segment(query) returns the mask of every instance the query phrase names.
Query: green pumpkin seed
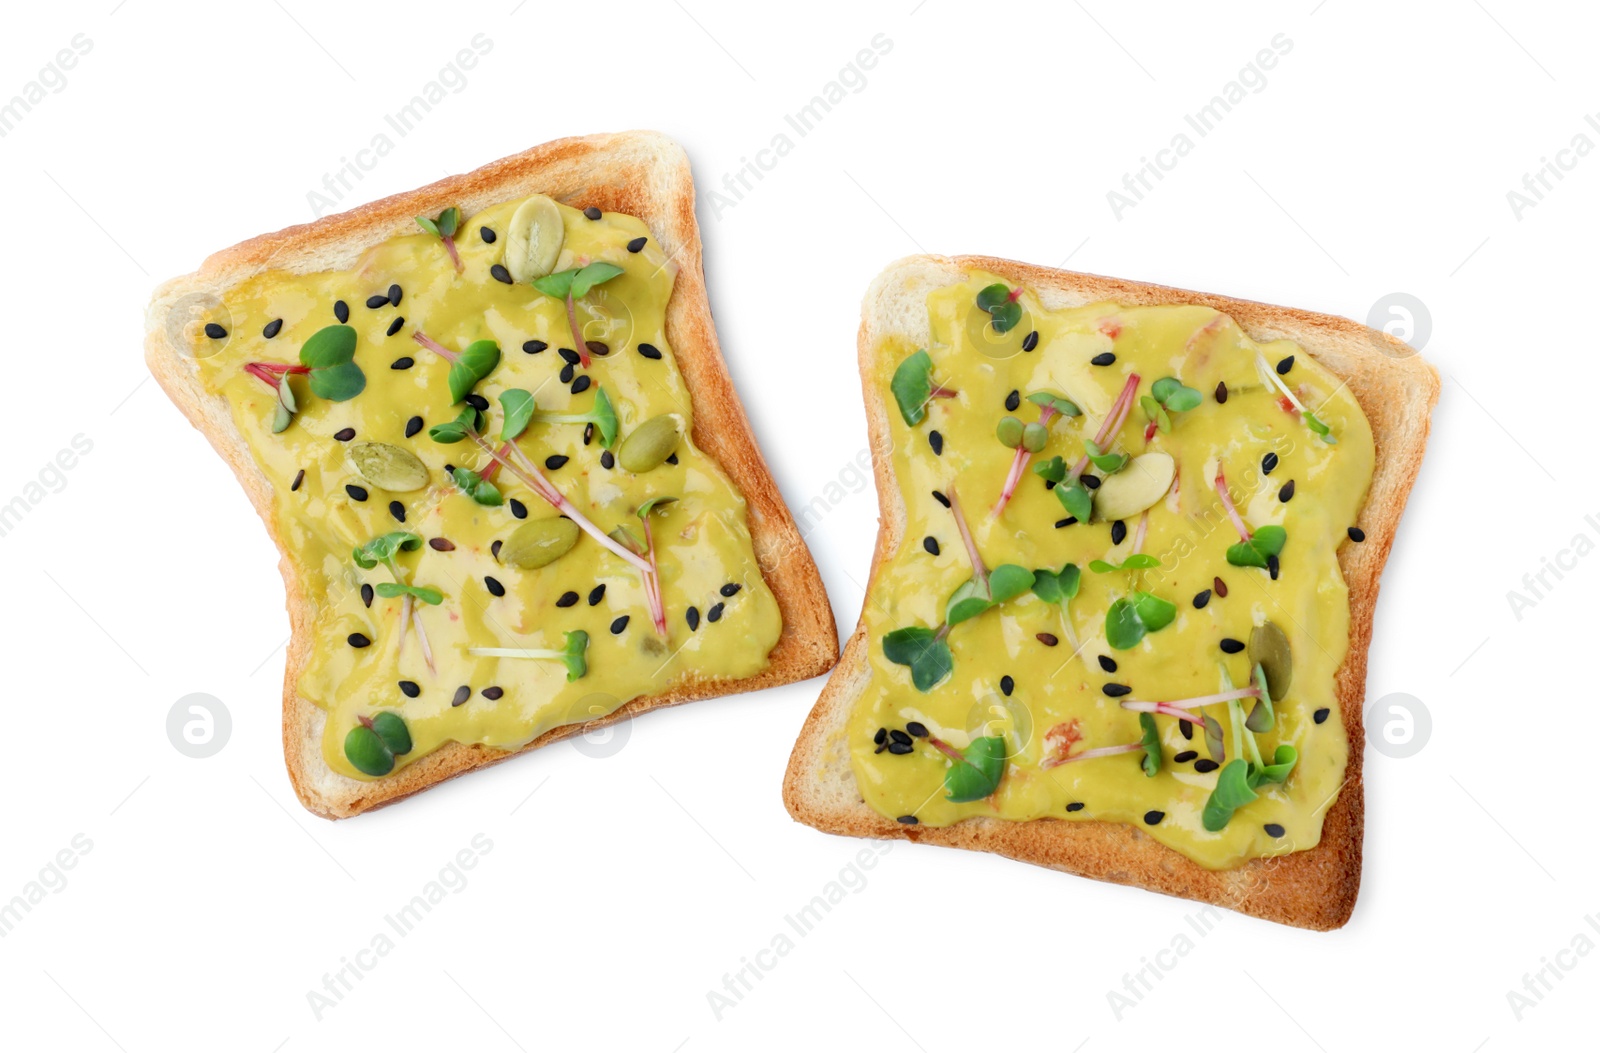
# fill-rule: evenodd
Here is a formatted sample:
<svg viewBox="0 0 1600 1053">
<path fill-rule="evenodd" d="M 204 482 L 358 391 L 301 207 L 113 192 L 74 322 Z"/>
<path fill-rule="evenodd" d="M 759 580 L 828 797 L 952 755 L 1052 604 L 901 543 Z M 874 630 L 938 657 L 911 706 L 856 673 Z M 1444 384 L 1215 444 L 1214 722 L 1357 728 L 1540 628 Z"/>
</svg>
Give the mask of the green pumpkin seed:
<svg viewBox="0 0 1600 1053">
<path fill-rule="evenodd" d="M 622 468 L 636 474 L 650 471 L 664 462 L 676 449 L 682 438 L 683 420 L 678 414 L 664 414 L 652 418 L 633 430 L 622 443 L 617 458 Z"/>
<path fill-rule="evenodd" d="M 372 729 L 380 738 L 388 749 L 395 755 L 404 755 L 412 750 L 412 740 L 407 726 L 403 718 L 391 711 L 384 711 L 372 718 Z"/>
<path fill-rule="evenodd" d="M 414 491 L 425 487 L 428 482 L 428 469 L 415 455 L 399 447 L 379 442 L 354 443 L 349 449 L 347 455 L 351 468 L 365 481 L 378 488 L 394 492 Z"/>
<path fill-rule="evenodd" d="M 555 517 L 547 519 L 530 521 L 518 527 L 500 548 L 500 559 L 504 563 L 524 569 L 536 569 L 546 566 L 567 553 L 577 542 L 580 530 L 575 523 L 565 518 Z"/>
<path fill-rule="evenodd" d="M 1280 700 L 1286 696 L 1292 680 L 1292 658 L 1290 644 L 1284 632 L 1272 622 L 1268 621 L 1253 628 L 1248 645 L 1248 655 L 1252 664 L 1259 664 L 1266 678 L 1268 690 L 1273 699 Z"/>
<path fill-rule="evenodd" d="M 377 777 L 387 775 L 395 766 L 394 754 L 377 731 L 358 723 L 347 735 L 344 744 L 345 756 L 355 768 L 365 774 Z"/>
</svg>

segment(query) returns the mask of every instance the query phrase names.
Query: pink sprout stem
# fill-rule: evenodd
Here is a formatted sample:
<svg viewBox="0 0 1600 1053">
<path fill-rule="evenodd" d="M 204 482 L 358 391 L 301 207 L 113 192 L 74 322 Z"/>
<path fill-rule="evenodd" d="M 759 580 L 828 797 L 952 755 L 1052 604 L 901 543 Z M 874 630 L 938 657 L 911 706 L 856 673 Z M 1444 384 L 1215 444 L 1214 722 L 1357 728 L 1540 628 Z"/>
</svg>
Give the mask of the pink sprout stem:
<svg viewBox="0 0 1600 1053">
<path fill-rule="evenodd" d="M 1078 761 L 1139 751 L 1143 749 L 1142 742 L 1129 744 L 1102 747 L 1086 750 L 1079 753 L 1059 758 L 1050 757 L 1041 762 L 1041 768 L 1046 769 Z"/>
<path fill-rule="evenodd" d="M 644 575 L 645 588 L 654 626 L 661 637 L 667 637 L 664 604 L 660 588 L 659 572 L 648 513 L 643 520 L 643 529 L 645 537 L 647 558 L 650 568 Z"/>
<path fill-rule="evenodd" d="M 1214 481 L 1221 502 L 1224 508 L 1240 536 L 1243 542 L 1250 542 L 1251 534 L 1236 508 L 1228 489 L 1223 468 L 1219 463 L 1217 474 Z"/>
<path fill-rule="evenodd" d="M 1003 512 L 1021 479 L 1032 455 L 1025 447 L 1019 444 L 1016 451 L 999 499 L 991 512 L 991 518 L 998 518 Z M 1052 405 L 1041 406 L 1040 423 L 1046 427 L 1058 413 Z"/>
<path fill-rule="evenodd" d="M 413 339 L 420 345 L 444 358 L 452 364 L 456 362 L 459 356 L 456 352 L 451 351 L 429 337 L 419 330 L 413 333 Z"/>
<path fill-rule="evenodd" d="M 1120 430 L 1135 400 L 1135 394 L 1141 378 L 1139 374 L 1135 373 L 1130 375 L 1118 397 L 1103 423 L 1095 439 L 1095 445 L 1104 450 L 1107 438 L 1114 435 Z M 1074 480 L 1078 478 L 1089 464 L 1087 452 L 1072 469 L 1070 477 Z"/>
<path fill-rule="evenodd" d="M 952 484 L 948 489 L 947 495 L 950 501 L 950 507 L 960 535 L 967 550 L 974 574 L 987 595 L 988 585 L 988 572 L 965 518 L 955 486 Z"/>
<path fill-rule="evenodd" d="M 426 663 L 431 673 L 436 675 L 437 672 L 428 639 L 423 626 L 420 609 L 413 611 L 412 622 L 416 632 L 421 650 Z M 407 601 L 412 598 L 408 594 Z"/>
<path fill-rule="evenodd" d="M 444 244 L 458 274 L 462 272 L 464 268 L 455 243 L 454 237 L 440 237 Z"/>
<path fill-rule="evenodd" d="M 1119 704 L 1130 711 L 1156 713 L 1176 717 L 1194 722 L 1202 719 L 1190 710 L 1208 705 L 1240 699 L 1259 697 L 1259 688 L 1249 687 L 1214 694 L 1169 702 L 1144 701 L 1135 699 L 1125 699 Z"/>
<path fill-rule="evenodd" d="M 1145 541 L 1147 532 L 1149 517 L 1149 511 L 1147 508 L 1142 515 L 1136 529 L 1132 551 L 1132 554 L 1139 554 Z"/>
<path fill-rule="evenodd" d="M 577 319 L 574 300 L 569 289 L 565 302 L 567 316 L 576 351 L 580 358 L 581 365 L 587 370 L 590 366 L 590 356 Z"/>
</svg>

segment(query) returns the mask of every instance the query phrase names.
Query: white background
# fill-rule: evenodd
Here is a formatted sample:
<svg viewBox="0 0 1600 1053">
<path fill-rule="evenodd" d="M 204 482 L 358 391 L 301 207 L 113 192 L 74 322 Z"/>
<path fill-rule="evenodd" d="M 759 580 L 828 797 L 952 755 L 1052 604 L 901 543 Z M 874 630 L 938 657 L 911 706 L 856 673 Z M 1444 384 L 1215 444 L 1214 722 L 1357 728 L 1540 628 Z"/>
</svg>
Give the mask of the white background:
<svg viewBox="0 0 1600 1053">
<path fill-rule="evenodd" d="M 1219 1048 L 1499 1050 L 1568 1043 L 1592 1022 L 1600 956 L 1569 951 L 1600 903 L 1594 887 L 1593 660 L 1600 506 L 1593 483 L 1594 251 L 1600 159 L 1581 155 L 1542 201 L 1517 213 L 1506 194 L 1573 140 L 1600 106 L 1593 12 L 1578 4 L 1483 3 L 1013 4 L 604 4 L 105 1 L 13 7 L 0 43 L 0 100 L 21 88 L 80 32 L 93 48 L 0 142 L 7 377 L 0 505 L 21 494 L 80 432 L 93 446 L 0 541 L 6 629 L 0 902 L 20 893 L 80 833 L 93 846 L 0 942 L 0 1043 L 11 1049 L 369 1049 L 381 1034 L 420 1048 L 677 1050 L 867 1047 L 889 1050 Z M 330 824 L 299 808 L 282 766 L 278 711 L 286 619 L 273 549 L 224 465 L 145 377 L 141 313 L 153 285 L 241 238 L 313 218 L 308 196 L 480 32 L 493 50 L 344 197 L 351 206 L 569 134 L 647 126 L 676 136 L 694 161 L 713 306 L 730 366 L 773 470 L 794 508 L 825 500 L 809 539 L 843 630 L 855 622 L 876 527 L 875 498 L 851 465 L 866 443 L 854 364 L 858 297 L 881 266 L 912 251 L 981 252 L 1366 317 L 1388 293 L 1417 296 L 1430 316 L 1424 353 L 1445 378 L 1428 456 L 1383 584 L 1367 697 L 1414 696 L 1432 716 L 1431 737 L 1403 760 L 1367 748 L 1367 859 L 1354 920 L 1337 934 L 1309 934 L 1230 914 L 1196 936 L 1193 904 L 973 854 L 895 844 L 830 914 L 719 1020 L 707 999 L 868 846 L 792 824 L 779 800 L 783 763 L 822 681 L 697 704 L 624 725 L 625 747 L 603 759 L 563 743 L 355 821 Z M 493 843 L 460 887 L 319 1020 L 306 999 L 481 832 Z M 232 714 L 232 737 L 217 756 L 195 761 L 168 743 L 166 713 L 190 692 L 214 694 Z M 1293 50 L 1203 139 L 1184 123 L 1280 33 Z M 808 135 L 785 123 L 879 35 L 893 47 Z M 1196 145 L 1138 205 L 1115 216 L 1106 193 L 1184 130 Z M 783 132 L 794 145 L 740 200 L 716 207 L 708 193 Z M 1517 1018 L 1506 996 L 1549 960 L 1551 991 Z M 1131 1009 L 1108 1000 L 1148 959 L 1163 971 Z M 1570 568 L 1535 596 L 1522 581 L 1559 557 Z"/>
</svg>

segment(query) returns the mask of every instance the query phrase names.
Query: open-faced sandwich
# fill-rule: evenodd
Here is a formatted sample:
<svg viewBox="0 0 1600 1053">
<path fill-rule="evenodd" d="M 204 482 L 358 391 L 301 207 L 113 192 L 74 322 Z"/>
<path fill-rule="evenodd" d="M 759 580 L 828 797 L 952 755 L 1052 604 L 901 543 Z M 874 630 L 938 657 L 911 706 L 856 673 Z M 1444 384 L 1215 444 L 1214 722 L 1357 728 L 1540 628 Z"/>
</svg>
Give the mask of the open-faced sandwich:
<svg viewBox="0 0 1600 1053">
<path fill-rule="evenodd" d="M 1079 874 L 1201 900 L 1288 924 L 1327 930 L 1348 920 L 1359 886 L 1362 832 L 1362 697 L 1378 579 L 1423 452 L 1438 376 L 1401 341 L 1344 319 L 1215 296 L 976 257 L 909 257 L 877 277 L 864 300 L 859 357 L 883 518 L 862 618 L 795 748 L 785 782 L 785 801 L 795 818 L 827 831 L 981 849 Z"/>
<path fill-rule="evenodd" d="M 707 300 L 688 163 L 681 149 L 657 133 L 625 133 L 556 141 L 437 184 L 235 246 L 158 289 L 147 315 L 146 360 L 168 395 L 231 465 L 280 548 L 292 628 L 284 686 L 284 744 L 291 779 L 306 808 L 329 817 L 350 816 L 518 752 L 667 705 L 797 680 L 822 673 L 837 659 L 836 633 L 819 577 L 758 451 L 720 355 Z"/>
</svg>

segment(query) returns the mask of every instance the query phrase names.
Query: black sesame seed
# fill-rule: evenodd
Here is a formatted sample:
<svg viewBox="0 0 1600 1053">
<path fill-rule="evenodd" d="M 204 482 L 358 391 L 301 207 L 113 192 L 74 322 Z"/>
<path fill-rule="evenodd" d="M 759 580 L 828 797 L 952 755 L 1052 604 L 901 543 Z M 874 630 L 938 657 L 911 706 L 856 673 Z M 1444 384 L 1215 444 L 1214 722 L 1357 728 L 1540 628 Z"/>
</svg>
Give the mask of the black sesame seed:
<svg viewBox="0 0 1600 1053">
<path fill-rule="evenodd" d="M 415 363 L 413 358 L 408 356 L 404 356 L 392 362 L 390 368 L 393 370 L 400 371 L 410 369 Z"/>
<path fill-rule="evenodd" d="M 1245 644 L 1241 641 L 1234 638 L 1223 638 L 1219 644 L 1220 648 L 1227 654 L 1235 654 L 1244 650 Z"/>
<path fill-rule="evenodd" d="M 910 721 L 906 726 L 906 730 L 909 735 L 918 738 L 923 738 L 928 736 L 929 732 L 925 725 L 918 721 Z"/>
<path fill-rule="evenodd" d="M 571 382 L 575 375 L 575 368 L 573 364 L 569 363 L 562 366 L 558 374 L 558 378 L 562 384 L 566 384 Z"/>
<path fill-rule="evenodd" d="M 363 634 L 358 632 L 353 632 L 347 637 L 347 641 L 350 646 L 358 649 L 368 647 L 372 641 L 368 637 Z"/>
<path fill-rule="evenodd" d="M 1271 580 L 1278 580 L 1280 572 L 1280 564 L 1278 555 L 1274 554 L 1268 557 L 1268 569 Z"/>
<path fill-rule="evenodd" d="M 333 311 L 338 321 L 342 324 L 347 322 L 349 317 L 349 308 L 345 301 L 339 300 L 334 303 Z"/>
<path fill-rule="evenodd" d="M 610 353 L 610 349 L 608 345 L 600 341 L 590 340 L 585 342 L 585 346 L 591 355 L 602 357 L 607 357 Z"/>
<path fill-rule="evenodd" d="M 1046 632 L 1041 632 L 1036 634 L 1036 639 L 1045 646 L 1050 647 L 1054 647 L 1058 645 L 1059 639 L 1053 634 Z"/>
<path fill-rule="evenodd" d="M 392 322 L 386 331 L 386 336 L 393 336 L 403 327 L 405 320 L 403 316 L 397 316 Z"/>
<path fill-rule="evenodd" d="M 915 748 L 911 745 L 906 743 L 894 742 L 890 742 L 887 748 L 888 752 L 894 755 L 904 755 L 912 753 Z"/>
<path fill-rule="evenodd" d="M 585 426 L 583 434 L 583 444 L 588 447 L 592 442 L 594 431 L 594 426 L 593 422 L 589 422 Z"/>
<path fill-rule="evenodd" d="M 495 243 L 497 237 L 495 231 L 491 228 L 487 226 L 480 226 L 480 236 L 483 242 L 487 244 L 491 244 Z"/>
<path fill-rule="evenodd" d="M 212 339 L 223 339 L 228 335 L 228 331 L 224 327 L 216 323 L 212 322 L 206 324 L 204 328 L 206 336 Z"/>
<path fill-rule="evenodd" d="M 569 590 L 563 593 L 556 602 L 557 608 L 570 608 L 578 603 L 580 598 L 578 592 Z"/>
<path fill-rule="evenodd" d="M 1173 760 L 1177 763 L 1186 763 L 1196 760 L 1198 756 L 1197 751 L 1191 750 L 1185 750 L 1174 755 Z"/>
<path fill-rule="evenodd" d="M 1276 823 L 1266 823 L 1263 828 L 1268 835 L 1277 838 L 1284 836 L 1285 832 L 1285 828 L 1281 825 Z"/>
<path fill-rule="evenodd" d="M 1229 393 L 1227 388 L 1225 382 L 1219 381 L 1214 392 L 1215 401 L 1219 404 L 1225 404 Z"/>
<path fill-rule="evenodd" d="M 722 596 L 726 598 L 730 598 L 738 593 L 743 588 L 741 583 L 730 582 L 723 585 L 719 591 Z"/>
<path fill-rule="evenodd" d="M 1003 675 L 1000 681 L 1000 687 L 1003 694 L 1008 697 L 1011 695 L 1014 689 L 1014 679 L 1009 675 Z"/>
<path fill-rule="evenodd" d="M 938 490 L 934 490 L 932 493 L 933 497 L 942 505 L 948 509 L 950 506 L 950 502 L 948 497 Z"/>
<path fill-rule="evenodd" d="M 470 698 L 472 691 L 469 685 L 461 685 L 455 692 L 451 702 L 452 707 L 458 707 L 463 704 Z"/>
<path fill-rule="evenodd" d="M 645 358 L 653 360 L 660 360 L 662 357 L 662 352 L 652 344 L 646 343 L 640 343 L 637 348 L 638 352 Z"/>
<path fill-rule="evenodd" d="M 487 699 L 493 701 L 499 700 L 504 694 L 503 688 L 496 686 L 491 686 L 482 690 L 481 694 Z"/>
<path fill-rule="evenodd" d="M 480 412 L 487 412 L 489 408 L 489 403 L 486 397 L 475 393 L 469 393 L 461 400 L 465 403 Z"/>
<path fill-rule="evenodd" d="M 504 541 L 496 539 L 490 546 L 492 555 L 497 561 Z"/>
<path fill-rule="evenodd" d="M 454 550 L 456 546 L 448 539 L 441 537 L 430 538 L 428 543 L 431 548 L 437 551 L 445 552 Z"/>
<path fill-rule="evenodd" d="M 343 442 L 349 441 L 355 437 L 356 433 L 356 429 L 352 427 L 346 427 L 334 433 L 333 437 L 337 440 Z"/>
<path fill-rule="evenodd" d="M 1194 731 L 1193 724 L 1189 721 L 1185 719 L 1179 719 L 1179 728 L 1180 732 L 1186 740 L 1192 740 Z"/>
<path fill-rule="evenodd" d="M 374 589 L 369 583 L 362 583 L 360 590 L 360 594 L 365 606 L 370 608 L 374 597 Z"/>
<path fill-rule="evenodd" d="M 1213 591 L 1218 598 L 1226 598 L 1228 594 L 1228 590 L 1226 585 L 1220 577 L 1214 577 L 1213 587 Z"/>
<path fill-rule="evenodd" d="M 943 443 L 943 437 L 941 433 L 935 429 L 929 432 L 928 439 L 931 447 L 936 456 L 942 455 Z"/>
<path fill-rule="evenodd" d="M 375 294 L 368 297 L 366 301 L 366 306 L 370 309 L 376 309 L 389 305 L 389 300 L 386 294 Z"/>
<path fill-rule="evenodd" d="M 592 383 L 591 377 L 586 374 L 577 377 L 570 386 L 571 393 L 579 394 L 589 389 Z M 673 461 L 669 457 L 669 463 L 677 463 Z"/>
<path fill-rule="evenodd" d="M 1119 545 L 1126 539 L 1127 529 L 1123 520 L 1118 520 L 1112 523 L 1110 536 L 1113 545 Z"/>
<path fill-rule="evenodd" d="M 1358 527 L 1353 526 L 1348 528 L 1347 535 L 1351 541 L 1358 543 L 1364 542 L 1366 536 L 1363 530 Z"/>
<path fill-rule="evenodd" d="M 1020 392 L 1014 388 L 1007 396 L 1004 403 L 1005 407 L 1008 411 L 1014 411 L 1018 409 L 1020 405 Z"/>
<path fill-rule="evenodd" d="M 606 590 L 606 586 L 603 582 L 590 591 L 587 598 L 588 605 L 592 607 L 600 603 L 604 596 Z"/>
<path fill-rule="evenodd" d="M 507 504 L 512 515 L 519 520 L 527 518 L 528 512 L 526 505 L 519 500 L 514 498 L 508 500 Z"/>
<path fill-rule="evenodd" d="M 887 743 L 879 743 L 874 750 L 874 754 L 880 754 L 885 751 L 887 747 Z"/>
<path fill-rule="evenodd" d="M 724 602 L 717 602 L 707 610 L 706 617 L 707 621 L 713 623 L 719 622 L 724 612 L 725 606 Z"/>
<path fill-rule="evenodd" d="M 420 693 L 420 686 L 413 681 L 405 680 L 398 681 L 399 688 L 406 697 L 413 698 L 419 697 Z"/>
<path fill-rule="evenodd" d="M 1150 810 L 1144 814 L 1143 819 L 1146 824 L 1153 826 L 1159 824 L 1164 818 L 1165 812 L 1158 810 Z"/>
<path fill-rule="evenodd" d="M 1196 609 L 1202 609 L 1209 603 L 1211 596 L 1211 589 L 1206 589 L 1195 595 L 1193 599 L 1193 607 Z"/>
<path fill-rule="evenodd" d="M 582 362 L 579 354 L 573 349 L 563 347 L 558 349 L 558 353 L 563 360 L 575 366 Z"/>
<path fill-rule="evenodd" d="M 283 325 L 283 318 L 277 318 L 266 324 L 262 331 L 263 338 L 271 339 L 277 336 L 281 330 Z"/>
<path fill-rule="evenodd" d="M 393 518 L 402 523 L 406 522 L 406 511 L 403 503 L 398 500 L 392 500 L 388 506 L 388 510 Z"/>
<path fill-rule="evenodd" d="M 924 538 L 922 544 L 925 551 L 934 556 L 940 555 L 940 547 L 936 539 L 930 535 Z"/>
<path fill-rule="evenodd" d="M 598 220 L 602 217 L 602 213 L 600 209 L 594 206 L 590 206 L 584 209 L 584 215 L 591 220 Z"/>
<path fill-rule="evenodd" d="M 1071 812 L 1075 812 L 1083 810 L 1085 806 L 1083 802 L 1071 802 L 1066 805 L 1066 811 Z"/>
<path fill-rule="evenodd" d="M 1295 481 L 1291 478 L 1280 490 L 1278 494 L 1280 502 L 1286 503 L 1293 498 L 1295 491 Z"/>
<path fill-rule="evenodd" d="M 305 473 L 304 469 L 300 469 L 297 473 L 292 483 L 290 488 L 292 492 L 298 490 L 302 484 L 304 479 Z"/>
<path fill-rule="evenodd" d="M 1025 352 L 1031 352 L 1035 350 L 1039 341 L 1039 335 L 1036 329 L 1029 332 L 1022 342 L 1022 350 Z"/>
<path fill-rule="evenodd" d="M 1208 758 L 1203 758 L 1195 762 L 1194 767 L 1196 772 L 1204 774 L 1217 770 L 1220 765 L 1215 761 Z"/>
<path fill-rule="evenodd" d="M 697 607 L 690 606 L 687 610 L 685 615 L 687 623 L 692 631 L 696 631 L 700 623 L 700 613 Z"/>
<path fill-rule="evenodd" d="M 614 468 L 615 458 L 611 451 L 607 450 L 602 453 L 600 460 L 602 467 L 608 470 Z"/>
<path fill-rule="evenodd" d="M 1277 454 L 1273 452 L 1269 452 L 1262 458 L 1262 468 L 1263 474 L 1270 474 L 1277 466 L 1279 462 L 1279 458 Z"/>
<path fill-rule="evenodd" d="M 363 502 L 367 500 L 369 495 L 366 489 L 354 484 L 345 484 L 345 490 L 350 498 L 358 502 Z"/>
<path fill-rule="evenodd" d="M 1103 693 L 1108 697 L 1123 697 L 1131 693 L 1131 688 L 1127 685 L 1115 683 L 1107 683 L 1103 685 Z"/>
<path fill-rule="evenodd" d="M 1055 529 L 1060 529 L 1074 524 L 1078 521 L 1073 517 L 1068 517 L 1055 521 L 1054 526 Z"/>
<path fill-rule="evenodd" d="M 648 240 L 644 235 L 630 240 L 626 246 L 627 250 L 631 253 L 638 253 L 644 248 Z"/>
<path fill-rule="evenodd" d="M 906 731 L 898 729 L 892 729 L 889 734 L 893 742 L 909 745 L 912 741 L 911 737 Z"/>
<path fill-rule="evenodd" d="M 919 821 L 916 816 L 908 814 L 897 817 L 897 822 L 906 825 L 918 825 Z"/>
<path fill-rule="evenodd" d="M 387 291 L 387 298 L 389 303 L 393 306 L 398 307 L 402 299 L 403 291 L 401 287 L 397 284 L 392 284 Z"/>
<path fill-rule="evenodd" d="M 537 354 L 543 352 L 549 347 L 545 341 L 534 339 L 523 342 L 522 351 L 527 354 Z"/>
<path fill-rule="evenodd" d="M 413 436 L 419 432 L 423 426 L 424 422 L 422 416 L 413 416 L 407 420 L 404 435 L 408 438 Z"/>
<path fill-rule="evenodd" d="M 874 745 L 883 745 L 887 741 L 888 735 L 888 729 L 883 727 L 879 727 L 876 732 L 873 739 Z"/>
<path fill-rule="evenodd" d="M 549 470 L 554 471 L 559 469 L 565 465 L 571 459 L 566 455 L 551 455 L 545 459 L 545 467 Z"/>
<path fill-rule="evenodd" d="M 1321 724 L 1325 722 L 1329 715 L 1330 711 L 1328 708 L 1319 708 L 1313 712 L 1314 723 Z"/>
<path fill-rule="evenodd" d="M 1103 670 L 1112 673 L 1117 672 L 1118 666 L 1115 660 L 1105 655 L 1100 655 L 1098 658 L 1098 663 Z"/>
<path fill-rule="evenodd" d="M 1112 364 L 1116 361 L 1116 355 L 1112 352 L 1105 352 L 1095 356 L 1090 360 L 1092 365 L 1099 366 L 1108 366 Z"/>
<path fill-rule="evenodd" d="M 1090 474 L 1080 475 L 1080 480 L 1088 490 L 1098 490 L 1102 484 L 1102 480 L 1098 476 Z"/>
<path fill-rule="evenodd" d="M 485 586 L 492 595 L 496 597 L 501 597 L 505 595 L 505 589 L 502 583 L 497 579 L 492 576 L 485 576 L 484 580 Z"/>
<path fill-rule="evenodd" d="M 507 269 L 504 265 L 498 263 L 491 266 L 490 271 L 491 277 L 500 282 L 508 285 L 513 284 L 513 280 Z"/>
<path fill-rule="evenodd" d="M 1289 355 L 1276 364 L 1276 372 L 1280 375 L 1285 375 L 1292 369 L 1295 359 L 1295 355 Z"/>
<path fill-rule="evenodd" d="M 675 466 L 679 464 L 679 461 L 676 452 L 674 452 L 667 457 L 664 463 Z"/>
</svg>

